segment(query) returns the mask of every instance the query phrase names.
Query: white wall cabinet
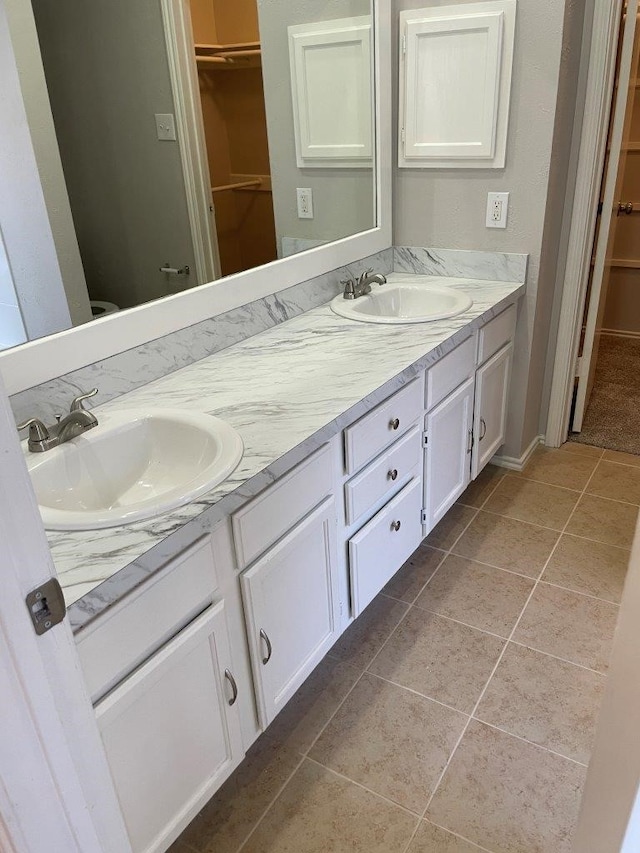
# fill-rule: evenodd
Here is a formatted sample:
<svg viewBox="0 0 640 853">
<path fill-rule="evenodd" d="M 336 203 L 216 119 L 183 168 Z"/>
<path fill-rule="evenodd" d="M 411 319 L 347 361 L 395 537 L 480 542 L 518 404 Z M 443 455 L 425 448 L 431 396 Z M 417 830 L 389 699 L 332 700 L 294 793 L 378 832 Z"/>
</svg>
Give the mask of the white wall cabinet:
<svg viewBox="0 0 640 853">
<path fill-rule="evenodd" d="M 336 525 L 335 502 L 331 497 L 325 501 L 241 576 L 241 580 L 250 652 L 260 718 L 264 728 L 269 724 L 323 657 L 337 639 L 339 609 L 336 568 Z"/>
<path fill-rule="evenodd" d="M 165 850 L 237 765 L 244 756 L 237 705 L 237 699 L 223 603 L 219 602 L 207 610 L 100 703 L 96 708 L 97 720 L 134 853 L 152 853 Z"/>
<path fill-rule="evenodd" d="M 404 167 L 437 168 L 503 168 L 505 163 L 515 24 L 516 0 L 489 0 L 485 2 L 432 7 L 400 12 L 399 166 Z"/>
<path fill-rule="evenodd" d="M 509 382 L 513 347 L 510 342 L 478 369 L 476 378 L 475 409 L 473 432 L 473 454 L 472 477 L 475 478 L 489 462 L 505 439 Z"/>
<path fill-rule="evenodd" d="M 442 518 L 451 506 L 463 492 L 471 479 L 471 456 L 473 444 L 474 379 L 470 378 L 426 415 L 425 422 L 426 439 L 424 475 L 425 524 L 430 531 Z"/>
</svg>

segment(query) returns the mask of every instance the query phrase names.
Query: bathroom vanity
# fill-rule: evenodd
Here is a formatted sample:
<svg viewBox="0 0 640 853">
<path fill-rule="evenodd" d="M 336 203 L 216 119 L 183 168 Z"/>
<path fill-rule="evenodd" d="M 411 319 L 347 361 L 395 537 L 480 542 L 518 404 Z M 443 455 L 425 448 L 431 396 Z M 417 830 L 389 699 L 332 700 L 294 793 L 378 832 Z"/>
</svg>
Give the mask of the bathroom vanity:
<svg viewBox="0 0 640 853">
<path fill-rule="evenodd" d="M 241 433 L 246 449 L 238 470 L 211 494 L 153 522 L 94 532 L 49 534 L 62 585 L 95 559 L 105 580 L 69 608 L 82 667 L 133 848 L 138 853 L 165 850 L 215 792 L 352 621 L 356 619 L 485 466 L 503 442 L 518 297 L 525 291 L 521 283 L 451 280 L 451 284 L 473 297 L 473 306 L 460 316 L 426 325 L 385 327 L 344 320 L 323 306 L 104 406 L 108 410 L 170 405 L 206 411 L 226 419 Z M 257 352 L 261 354 L 254 376 L 250 371 Z M 102 542 L 110 542 L 110 552 L 100 552 Z"/>
</svg>

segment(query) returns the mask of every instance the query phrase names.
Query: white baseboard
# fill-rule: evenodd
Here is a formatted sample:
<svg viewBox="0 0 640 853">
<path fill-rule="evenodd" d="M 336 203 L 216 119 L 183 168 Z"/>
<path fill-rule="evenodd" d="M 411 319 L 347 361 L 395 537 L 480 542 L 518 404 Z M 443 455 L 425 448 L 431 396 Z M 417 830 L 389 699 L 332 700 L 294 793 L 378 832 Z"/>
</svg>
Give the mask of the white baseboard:
<svg viewBox="0 0 640 853">
<path fill-rule="evenodd" d="M 536 449 L 540 444 L 544 444 L 545 439 L 545 435 L 538 435 L 533 440 L 520 457 L 503 456 L 498 454 L 492 458 L 491 463 L 497 466 L 520 472 L 524 469 L 530 458 Z"/>
<path fill-rule="evenodd" d="M 619 330 L 602 328 L 601 333 L 602 335 L 635 339 L 640 339 L 640 332 L 637 332 L 625 330 Z"/>
</svg>

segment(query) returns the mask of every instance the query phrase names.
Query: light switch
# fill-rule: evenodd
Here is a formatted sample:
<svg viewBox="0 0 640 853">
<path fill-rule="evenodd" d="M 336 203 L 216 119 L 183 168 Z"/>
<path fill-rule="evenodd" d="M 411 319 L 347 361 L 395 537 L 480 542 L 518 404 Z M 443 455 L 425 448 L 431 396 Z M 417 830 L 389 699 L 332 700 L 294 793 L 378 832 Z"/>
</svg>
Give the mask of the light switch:
<svg viewBox="0 0 640 853">
<path fill-rule="evenodd" d="M 176 136 L 175 119 L 173 114 L 155 114 L 156 127 L 158 140 L 167 141 L 175 141 L 177 137 Z"/>
</svg>

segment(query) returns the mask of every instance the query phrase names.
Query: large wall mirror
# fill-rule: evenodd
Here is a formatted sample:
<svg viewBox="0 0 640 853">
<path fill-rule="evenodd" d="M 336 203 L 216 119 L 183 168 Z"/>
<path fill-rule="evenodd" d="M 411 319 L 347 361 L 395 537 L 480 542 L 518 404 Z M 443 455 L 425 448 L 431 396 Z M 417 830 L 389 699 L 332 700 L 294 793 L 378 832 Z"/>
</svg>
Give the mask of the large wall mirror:
<svg viewBox="0 0 640 853">
<path fill-rule="evenodd" d="M 9 348 L 53 334 L 58 346 L 47 353 L 68 353 L 47 369 L 7 382 L 10 392 L 81 364 L 78 342 L 93 342 L 84 364 L 336 267 L 390 244 L 388 164 L 380 143 L 388 129 L 388 72 L 381 75 L 381 58 L 388 56 L 388 0 L 7 0 L 9 28 L 63 285 L 21 301 L 19 276 L 15 276 L 13 298 L 0 293 L 0 361 L 6 366 L 34 364 L 33 346 Z M 60 174 L 56 183 L 55 160 L 46 149 L 47 125 L 43 107 L 50 105 L 48 144 L 59 151 Z M 44 98 L 33 94 L 43 70 Z M 24 359 L 7 359 L 11 352 L 26 351 Z"/>
</svg>

